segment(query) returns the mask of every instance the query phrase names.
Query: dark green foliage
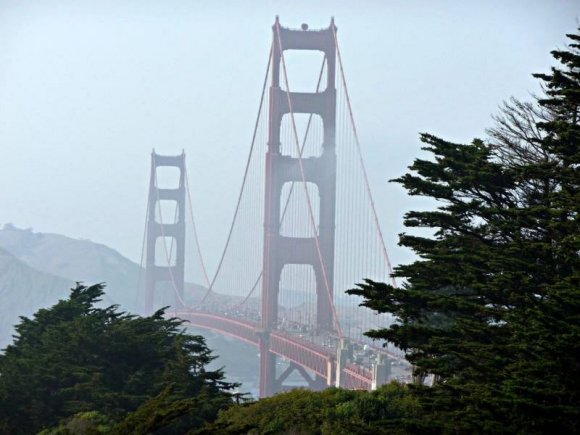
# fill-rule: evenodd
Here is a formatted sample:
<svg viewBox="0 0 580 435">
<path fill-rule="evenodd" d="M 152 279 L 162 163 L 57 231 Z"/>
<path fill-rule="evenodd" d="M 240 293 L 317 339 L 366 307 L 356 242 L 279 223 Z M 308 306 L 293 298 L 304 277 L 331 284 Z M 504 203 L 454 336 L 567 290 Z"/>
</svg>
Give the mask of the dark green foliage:
<svg viewBox="0 0 580 435">
<path fill-rule="evenodd" d="M 410 168 L 412 172 L 397 179 L 410 193 L 436 199 L 440 205 L 436 211 L 408 212 L 405 217 L 406 226 L 432 229 L 432 237 L 401 234 L 400 244 L 415 251 L 421 259 L 411 264 L 398 267 L 394 274 L 406 282 L 399 290 L 386 284 L 368 281 L 350 292 L 366 297 L 366 305 L 380 312 L 393 312 L 399 321 L 389 328 L 369 332 L 368 336 L 388 340 L 405 349 L 418 375 L 429 373 L 437 375 L 439 382 L 435 388 L 417 393 L 430 426 L 446 432 L 487 433 L 491 432 L 566 433 L 580 431 L 580 124 L 580 34 L 574 34 L 568 50 L 552 52 L 563 64 L 563 69 L 554 68 L 550 75 L 536 75 L 544 81 L 546 96 L 534 107 L 515 103 L 506 105 L 498 128 L 491 131 L 496 143 L 486 144 L 478 139 L 467 145 L 455 144 L 424 133 L 420 138 L 434 157 L 433 161 L 416 160 Z"/>
<path fill-rule="evenodd" d="M 157 396 L 147 401 L 135 411 L 131 413 L 111 430 L 111 434 L 126 435 L 133 434 L 137 435 L 149 433 L 162 434 L 182 434 L 193 428 L 201 427 L 206 422 L 215 420 L 218 410 L 227 408 L 231 403 L 230 397 L 225 395 L 216 396 L 204 391 L 194 397 L 183 399 L 172 398 L 171 393 L 173 389 L 171 385 Z"/>
<path fill-rule="evenodd" d="M 86 286 L 78 285 L 72 291 L 69 299 L 62 300 L 51 308 L 38 311 L 32 319 L 22 318 L 17 328 L 15 343 L 7 347 L 4 355 L 0 355 L 0 420 L 8 433 L 30 433 L 53 426 L 75 414 L 94 411 L 117 421 L 163 391 L 169 384 L 174 386 L 163 400 L 183 400 L 199 397 L 205 398 L 209 407 L 215 405 L 216 409 L 230 402 L 232 398 L 228 392 L 233 386 L 224 382 L 222 371 L 208 371 L 204 368 L 213 358 L 202 337 L 184 333 L 181 319 L 165 318 L 163 309 L 148 317 L 140 317 L 118 312 L 115 306 L 104 308 L 94 307 L 103 294 L 103 285 Z"/>
<path fill-rule="evenodd" d="M 85 412 L 76 414 L 59 425 L 58 427 L 41 431 L 38 435 L 92 435 L 107 434 L 111 432 L 113 423 L 109 418 L 95 411 Z"/>
<path fill-rule="evenodd" d="M 221 413 L 216 421 L 194 434 L 313 434 L 330 435 L 371 434 L 397 434 L 411 431 L 411 421 L 416 419 L 420 411 L 419 404 L 408 392 L 405 386 L 393 383 L 374 392 L 341 390 L 332 388 L 319 392 L 298 389 L 254 402 L 232 407 Z"/>
</svg>

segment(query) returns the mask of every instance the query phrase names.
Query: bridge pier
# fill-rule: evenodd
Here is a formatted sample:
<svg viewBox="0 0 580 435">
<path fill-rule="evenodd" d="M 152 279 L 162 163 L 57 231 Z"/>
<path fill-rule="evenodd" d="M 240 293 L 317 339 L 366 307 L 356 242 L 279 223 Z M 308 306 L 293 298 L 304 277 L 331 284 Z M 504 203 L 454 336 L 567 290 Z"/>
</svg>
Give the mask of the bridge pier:
<svg viewBox="0 0 580 435">
<path fill-rule="evenodd" d="M 260 398 L 271 396 L 277 392 L 276 371 L 276 355 L 270 351 L 269 336 L 269 332 L 264 331 L 259 334 L 260 364 L 259 393 Z"/>
<path fill-rule="evenodd" d="M 377 356 L 376 362 L 373 364 L 371 389 L 375 390 L 382 385 L 387 384 L 391 375 L 391 363 L 389 359 L 384 355 L 379 353 Z"/>
<path fill-rule="evenodd" d="M 276 370 L 276 356 L 270 350 L 270 335 L 268 331 L 263 331 L 258 334 L 260 339 L 258 340 L 260 351 L 260 386 L 259 391 L 260 397 L 268 397 L 277 393 Z"/>
<path fill-rule="evenodd" d="M 344 387 L 343 372 L 344 369 L 347 364 L 352 361 L 353 355 L 353 350 L 352 346 L 347 339 L 344 338 L 340 340 L 340 343 L 337 352 L 335 383 L 335 387 Z"/>
</svg>

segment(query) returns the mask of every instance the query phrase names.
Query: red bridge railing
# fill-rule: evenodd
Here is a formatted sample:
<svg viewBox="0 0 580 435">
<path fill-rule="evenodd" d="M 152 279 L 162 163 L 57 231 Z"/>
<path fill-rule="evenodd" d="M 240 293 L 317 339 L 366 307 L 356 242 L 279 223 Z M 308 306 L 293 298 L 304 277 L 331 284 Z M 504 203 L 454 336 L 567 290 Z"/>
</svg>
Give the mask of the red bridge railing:
<svg viewBox="0 0 580 435">
<path fill-rule="evenodd" d="M 277 355 L 293 362 L 325 378 L 331 384 L 336 366 L 336 355 L 334 349 L 328 349 L 311 342 L 306 341 L 282 331 L 271 331 L 270 336 L 270 350 Z M 193 326 L 209 329 L 243 341 L 258 347 L 261 327 L 258 323 L 203 312 L 183 311 L 170 314 L 188 321 Z M 343 370 L 344 387 L 351 389 L 363 389 L 370 390 L 372 382 L 372 371 L 354 364 L 348 364 Z"/>
<path fill-rule="evenodd" d="M 199 312 L 191 312 L 185 311 L 183 312 L 170 313 L 178 317 L 187 320 L 191 325 L 209 329 L 220 332 L 225 335 L 233 337 L 257 346 L 259 337 L 257 333 L 259 325 L 255 323 L 239 319 L 234 319 L 214 314 Z"/>
<path fill-rule="evenodd" d="M 372 384 L 372 372 L 369 370 L 354 364 L 347 364 L 343 371 L 344 386 L 348 389 L 358 389 L 371 390 Z"/>
<path fill-rule="evenodd" d="M 312 343 L 306 342 L 290 336 L 278 331 L 273 331 L 270 336 L 270 341 L 271 351 L 276 354 L 292 361 L 300 365 L 313 371 L 320 376 L 329 379 L 332 375 L 334 369 L 335 357 L 333 352 L 327 351 Z"/>
</svg>

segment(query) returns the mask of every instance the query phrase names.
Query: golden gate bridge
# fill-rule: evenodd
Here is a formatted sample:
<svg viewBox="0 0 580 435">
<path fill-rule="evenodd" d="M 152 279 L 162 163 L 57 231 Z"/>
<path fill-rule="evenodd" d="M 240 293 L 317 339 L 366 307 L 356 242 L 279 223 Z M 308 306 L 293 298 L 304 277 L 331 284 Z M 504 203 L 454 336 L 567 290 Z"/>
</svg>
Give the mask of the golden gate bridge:
<svg viewBox="0 0 580 435">
<path fill-rule="evenodd" d="M 392 270 L 372 197 L 348 92 L 334 19 L 328 28 L 317 30 L 283 28 L 276 17 L 261 96 L 243 177 L 233 217 L 216 271 L 210 276 L 203 257 L 195 221 L 184 153 L 176 156 L 162 156 L 152 152 L 150 188 L 141 264 L 145 261 L 144 305 L 146 314 L 164 305 L 173 305 L 170 314 L 189 321 L 192 326 L 212 330 L 257 346 L 260 354 L 260 397 L 266 397 L 285 388 L 284 383 L 292 372 L 297 371 L 311 388 L 318 389 L 333 385 L 354 389 L 373 389 L 390 380 L 390 360 L 402 358 L 396 349 L 378 347 L 362 334 L 367 330 L 387 326 L 392 319 L 361 306 L 358 297 L 344 295 L 346 291 L 365 278 L 397 284 L 390 276 Z M 320 53 L 322 57 L 317 79 L 309 92 L 292 90 L 287 54 L 295 51 Z M 186 257 L 187 267 L 203 280 L 203 286 L 188 287 L 185 282 Z M 177 175 L 174 186 L 164 186 L 158 173 L 168 169 L 176 170 Z M 363 362 L 355 357 L 355 348 L 362 348 L 372 357 Z M 279 357 L 289 361 L 287 368 L 278 374 L 276 361 Z"/>
</svg>

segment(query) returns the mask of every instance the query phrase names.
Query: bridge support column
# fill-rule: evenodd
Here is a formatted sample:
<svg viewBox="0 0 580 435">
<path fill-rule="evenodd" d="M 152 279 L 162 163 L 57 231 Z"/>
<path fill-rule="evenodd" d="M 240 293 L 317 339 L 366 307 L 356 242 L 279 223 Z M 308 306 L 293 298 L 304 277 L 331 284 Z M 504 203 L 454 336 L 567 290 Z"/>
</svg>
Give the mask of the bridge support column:
<svg viewBox="0 0 580 435">
<path fill-rule="evenodd" d="M 260 361 L 259 396 L 262 398 L 271 396 L 277 392 L 276 371 L 276 355 L 270 352 L 269 337 L 269 333 L 265 332 L 262 332 L 259 339 Z"/>
<path fill-rule="evenodd" d="M 325 381 L 327 386 L 334 386 L 336 382 L 335 380 L 336 378 L 336 365 L 333 365 L 333 361 L 328 359 L 327 364 L 327 377 Z"/>
<path fill-rule="evenodd" d="M 335 387 L 343 387 L 344 383 L 343 379 L 342 372 L 345 366 L 352 360 L 353 356 L 353 352 L 352 345 L 348 341 L 348 339 L 341 339 L 339 347 L 337 351 L 336 372 L 335 379 Z"/>
<path fill-rule="evenodd" d="M 391 373 L 391 365 L 390 361 L 386 356 L 379 353 L 375 364 L 373 364 L 372 373 L 372 378 L 371 389 L 375 390 L 382 385 L 386 384 L 389 380 Z"/>
<path fill-rule="evenodd" d="M 173 309 L 182 307 L 184 287 L 185 223 L 185 154 L 174 156 L 164 156 L 156 154 L 154 150 L 151 155 L 151 171 L 148 206 L 146 244 L 145 301 L 144 308 L 145 314 L 149 315 L 157 308 L 154 301 L 158 283 L 164 283 L 175 292 Z M 170 188 L 160 188 L 157 182 L 157 167 L 176 167 L 180 172 L 178 185 Z M 163 259 L 156 263 L 156 245 L 159 238 L 163 243 L 172 245 L 174 252 L 174 264 L 166 264 L 169 259 Z M 169 223 L 162 222 L 160 210 L 160 201 L 175 201 L 176 218 L 175 222 Z M 170 248 L 166 245 L 164 251 L 163 256 L 168 255 Z M 165 299 L 159 306 L 168 305 Z M 172 239 L 173 243 L 166 240 Z"/>
<path fill-rule="evenodd" d="M 264 239 L 262 291 L 262 329 L 267 332 L 276 329 L 278 320 L 278 297 L 280 289 L 280 278 L 284 266 L 295 264 L 311 265 L 316 276 L 317 308 L 316 331 L 334 331 L 332 310 L 335 236 L 336 181 L 336 143 L 335 136 L 336 114 L 336 93 L 335 80 L 336 46 L 334 21 L 329 28 L 315 31 L 281 28 L 277 17 L 273 27 L 272 62 L 272 72 L 269 96 L 270 102 L 268 140 L 265 167 Z M 286 183 L 314 183 L 318 187 L 319 197 L 318 216 L 310 217 L 318 222 L 317 235 L 310 237 L 294 237 L 281 235 L 281 205 L 283 189 Z M 319 92 L 292 92 L 280 85 L 282 58 L 286 50 L 323 51 L 326 61 L 326 89 Z M 318 115 L 322 120 L 323 128 L 322 151 L 320 155 L 306 158 L 284 153 L 281 144 L 281 127 L 284 116 L 293 117 L 295 113 Z M 272 393 L 272 369 L 274 357 L 268 352 L 266 340 L 261 349 L 260 395 L 264 397 Z"/>
</svg>

